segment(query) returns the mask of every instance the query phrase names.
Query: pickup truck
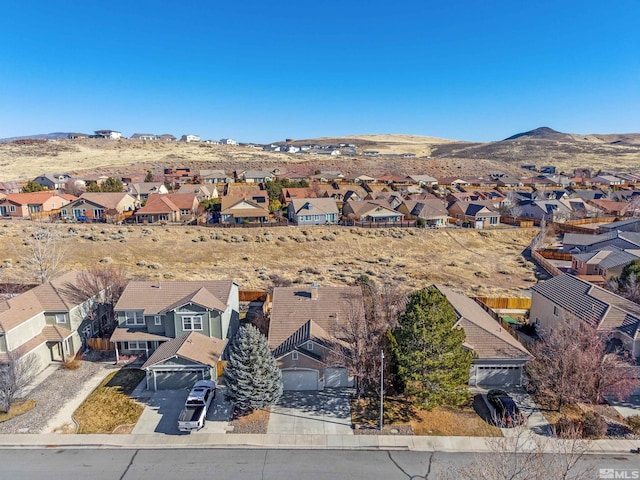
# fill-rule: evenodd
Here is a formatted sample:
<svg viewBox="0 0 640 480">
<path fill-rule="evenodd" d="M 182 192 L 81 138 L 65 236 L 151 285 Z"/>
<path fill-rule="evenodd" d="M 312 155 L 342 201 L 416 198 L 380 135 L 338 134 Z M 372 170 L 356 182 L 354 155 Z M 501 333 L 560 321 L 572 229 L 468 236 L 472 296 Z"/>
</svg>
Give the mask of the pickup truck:
<svg viewBox="0 0 640 480">
<path fill-rule="evenodd" d="M 183 408 L 178 418 L 178 430 L 184 432 L 189 432 L 203 428 L 205 424 L 205 420 L 208 409 L 215 395 L 215 382 L 208 380 L 202 380 L 196 382 L 190 392 Z"/>
</svg>

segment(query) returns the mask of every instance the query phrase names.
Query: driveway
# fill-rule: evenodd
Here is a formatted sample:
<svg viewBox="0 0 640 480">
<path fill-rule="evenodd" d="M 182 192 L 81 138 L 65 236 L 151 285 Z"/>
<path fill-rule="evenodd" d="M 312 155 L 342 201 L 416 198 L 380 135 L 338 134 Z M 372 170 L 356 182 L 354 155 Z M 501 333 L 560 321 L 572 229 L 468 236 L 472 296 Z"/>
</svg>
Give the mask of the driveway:
<svg viewBox="0 0 640 480">
<path fill-rule="evenodd" d="M 314 392 L 300 391 L 285 391 L 277 404 L 271 407 L 269 419 L 268 434 L 334 434 L 353 435 L 351 420 L 350 398 L 348 389 L 332 389 L 328 388 L 323 391 Z"/>
<path fill-rule="evenodd" d="M 152 393 L 148 400 L 143 412 L 132 432 L 134 434 L 161 433 L 169 435 L 187 435 L 188 433 L 179 431 L 177 427 L 177 420 L 190 390 L 184 389 L 179 390 L 162 390 Z M 225 400 L 224 387 L 218 384 L 216 395 L 207 413 L 205 427 L 192 434 L 205 433 L 225 433 L 231 413 L 231 404 Z"/>
<path fill-rule="evenodd" d="M 631 395 L 628 399 L 624 400 L 619 400 L 614 397 L 609 396 L 605 397 L 606 402 L 613 407 L 614 407 L 619 414 L 626 418 L 633 416 L 640 415 L 640 395 Z"/>
</svg>

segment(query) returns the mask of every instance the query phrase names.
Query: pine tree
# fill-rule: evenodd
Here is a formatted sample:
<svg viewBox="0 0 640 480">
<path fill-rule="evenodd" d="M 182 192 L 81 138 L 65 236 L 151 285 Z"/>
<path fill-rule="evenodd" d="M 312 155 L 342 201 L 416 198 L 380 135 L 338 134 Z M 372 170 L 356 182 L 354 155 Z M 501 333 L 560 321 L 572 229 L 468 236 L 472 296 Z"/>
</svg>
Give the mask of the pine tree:
<svg viewBox="0 0 640 480">
<path fill-rule="evenodd" d="M 440 405 L 459 405 L 465 402 L 468 397 L 467 383 L 469 379 L 472 353 L 462 346 L 466 336 L 463 330 L 454 328 L 457 318 L 454 310 L 445 297 L 437 288 L 432 287 L 411 293 L 405 312 L 399 317 L 399 327 L 393 331 L 397 344 L 397 352 L 398 372 L 405 385 L 405 393 L 415 398 L 417 402 L 428 408 Z"/>
<path fill-rule="evenodd" d="M 266 337 L 259 332 L 257 328 L 252 325 L 248 325 L 240 328 L 234 339 L 230 349 L 229 358 L 225 374 L 227 381 L 227 395 L 232 399 L 239 410 L 244 411 L 255 409 L 261 409 L 274 404 L 281 397 L 283 389 L 282 375 L 268 346 Z"/>
</svg>

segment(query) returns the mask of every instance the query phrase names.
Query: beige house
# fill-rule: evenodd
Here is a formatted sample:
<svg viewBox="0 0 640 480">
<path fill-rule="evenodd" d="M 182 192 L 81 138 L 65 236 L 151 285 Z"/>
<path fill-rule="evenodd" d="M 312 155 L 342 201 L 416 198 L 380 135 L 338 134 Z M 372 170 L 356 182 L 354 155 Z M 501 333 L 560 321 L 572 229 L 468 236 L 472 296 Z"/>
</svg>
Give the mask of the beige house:
<svg viewBox="0 0 640 480">
<path fill-rule="evenodd" d="M 168 194 L 169 192 L 166 186 L 161 182 L 141 182 L 139 183 L 133 183 L 129 184 L 127 188 L 127 192 L 139 202 L 148 199 L 149 195 L 154 194 Z"/>
<path fill-rule="evenodd" d="M 75 357 L 82 345 L 82 339 L 91 337 L 99 332 L 103 319 L 92 313 L 91 298 L 79 303 L 69 291 L 69 286 L 77 283 L 80 272 L 71 271 L 15 297 L 0 302 L 0 362 L 7 362 L 10 354 L 16 358 L 32 355 L 37 358 L 38 368 L 43 369 L 52 362 L 63 362 Z"/>
<path fill-rule="evenodd" d="M 439 199 L 426 199 L 424 200 L 404 200 L 402 204 L 397 208 L 397 211 L 404 214 L 406 219 L 413 220 L 423 220 L 425 225 L 431 227 L 441 227 L 447 225 L 448 215 L 446 207 L 443 201 Z"/>
<path fill-rule="evenodd" d="M 148 199 L 144 207 L 141 208 L 134 214 L 138 223 L 150 223 L 167 222 L 172 223 L 193 221 L 197 218 L 199 207 L 199 202 L 195 193 L 173 193 L 171 194 L 151 194 Z"/>
<path fill-rule="evenodd" d="M 63 207 L 60 212 L 62 218 L 74 219 L 85 218 L 89 220 L 104 220 L 111 216 L 116 216 L 125 212 L 132 212 L 135 208 L 137 203 L 136 199 L 127 193 L 99 192 L 90 193 L 90 191 L 82 194 L 79 198 Z"/>
<path fill-rule="evenodd" d="M 77 197 L 65 194 L 61 195 L 51 191 L 41 191 L 43 192 L 19 193 L 6 194 L 6 197 L 0 200 L 0 216 L 5 216 L 19 218 L 27 218 L 41 214 L 52 213 L 56 212 Z"/>
<path fill-rule="evenodd" d="M 325 387 L 344 387 L 354 385 L 346 367 L 340 364 L 334 353 L 338 348 L 349 348 L 341 338 L 341 333 L 351 315 L 363 315 L 364 310 L 362 292 L 359 287 L 322 287 L 315 284 L 305 287 L 278 287 L 274 288 L 268 338 L 269 345 L 283 374 L 284 390 L 321 390 Z"/>
</svg>

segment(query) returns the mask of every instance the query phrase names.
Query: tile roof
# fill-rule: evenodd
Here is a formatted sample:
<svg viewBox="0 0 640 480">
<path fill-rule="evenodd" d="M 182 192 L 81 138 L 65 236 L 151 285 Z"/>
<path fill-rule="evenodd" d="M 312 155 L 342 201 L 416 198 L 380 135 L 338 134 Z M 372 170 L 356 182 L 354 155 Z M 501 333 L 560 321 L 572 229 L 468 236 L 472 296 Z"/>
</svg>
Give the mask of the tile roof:
<svg viewBox="0 0 640 480">
<path fill-rule="evenodd" d="M 110 338 L 110 342 L 133 341 L 166 341 L 171 339 L 168 337 L 161 335 L 149 333 L 145 328 L 138 328 L 116 327 Z"/>
<path fill-rule="evenodd" d="M 444 217 L 449 216 L 444 202 L 438 199 L 426 199 L 424 200 L 405 200 L 404 202 L 411 215 L 424 219 L 428 219 L 436 217 Z"/>
<path fill-rule="evenodd" d="M 483 308 L 470 298 L 443 286 L 435 286 L 445 296 L 456 312 L 458 317 L 457 327 L 461 327 L 465 332 L 465 345 L 475 353 L 479 359 L 518 359 L 529 360 L 533 357 L 524 346 L 496 322 Z"/>
<path fill-rule="evenodd" d="M 160 214 L 170 212 L 176 212 L 180 210 L 176 204 L 172 202 L 169 198 L 165 198 L 169 194 L 150 194 L 145 206 L 136 211 L 136 215 L 153 214 Z"/>
<path fill-rule="evenodd" d="M 142 366 L 142 369 L 147 369 L 157 364 L 178 356 L 193 362 L 211 367 L 215 367 L 227 344 L 228 339 L 223 340 L 206 336 L 197 332 L 192 332 L 163 343 L 156 349 Z"/>
<path fill-rule="evenodd" d="M 630 301 L 609 291 L 568 274 L 563 274 L 532 286 L 531 290 L 541 295 L 565 311 L 579 319 L 594 326 L 603 331 L 621 330 L 633 337 L 637 335 L 640 327 L 640 305 Z"/>
<path fill-rule="evenodd" d="M 62 327 L 58 325 L 48 325 L 43 328 L 42 333 L 48 341 L 62 341 L 71 336 L 73 333 L 72 331 L 66 328 Z"/>
<path fill-rule="evenodd" d="M 122 200 L 129 196 L 130 202 L 134 202 L 135 199 L 128 194 L 123 192 L 85 192 L 80 197 L 80 199 L 84 199 L 107 209 L 116 209 Z"/>
<path fill-rule="evenodd" d="M 339 211 L 335 199 L 331 198 L 292 198 L 291 203 L 296 214 L 312 214 L 320 212 L 321 213 L 333 213 L 337 214 Z M 309 208 L 310 205 L 313 208 Z"/>
<path fill-rule="evenodd" d="M 339 286 L 332 287 L 326 286 L 317 286 L 318 298 L 312 300 L 311 286 L 298 286 L 296 287 L 276 287 L 273 292 L 272 309 L 268 336 L 269 346 L 272 350 L 276 350 L 308 322 L 313 322 L 317 328 L 313 333 L 321 336 L 320 329 L 327 335 L 335 335 L 347 319 L 358 312 L 363 311 L 362 303 L 363 301 L 362 292 L 359 287 Z"/>
<path fill-rule="evenodd" d="M 123 292 L 115 307 L 117 311 L 132 310 L 142 310 L 147 315 L 157 314 L 190 302 L 197 303 L 202 302 L 204 307 L 224 311 L 229 303 L 233 280 L 212 280 L 210 281 L 178 281 L 174 282 L 152 281 L 130 281 Z"/>
</svg>

